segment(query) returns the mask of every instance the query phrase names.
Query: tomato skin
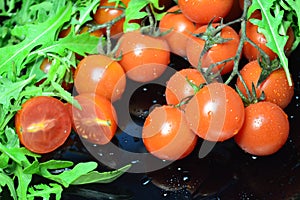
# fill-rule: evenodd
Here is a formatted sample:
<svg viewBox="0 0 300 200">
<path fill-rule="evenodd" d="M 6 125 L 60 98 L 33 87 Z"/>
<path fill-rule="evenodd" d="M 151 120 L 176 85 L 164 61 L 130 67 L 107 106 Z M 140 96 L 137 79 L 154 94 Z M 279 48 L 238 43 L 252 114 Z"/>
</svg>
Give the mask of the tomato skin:
<svg viewBox="0 0 300 200">
<path fill-rule="evenodd" d="M 114 136 L 117 129 L 117 115 L 115 109 L 110 101 L 102 96 L 97 95 L 89 93 L 81 94 L 75 97 L 81 106 L 81 110 L 73 106 L 72 111 L 72 115 L 74 127 L 75 132 L 83 138 L 88 141 L 92 143 L 103 145 L 108 143 Z"/>
<path fill-rule="evenodd" d="M 167 12 L 171 12 L 163 16 L 164 17 L 160 20 L 159 27 L 162 32 L 167 31 L 171 29 L 174 29 L 164 37 L 167 41 L 172 52 L 182 57 L 186 57 L 186 46 L 187 40 L 191 33 L 196 30 L 195 24 L 184 16 L 182 13 L 174 14 L 172 12 L 178 11 L 179 7 L 176 5 L 169 9 Z"/>
<path fill-rule="evenodd" d="M 122 58 L 119 62 L 125 71 L 128 78 L 138 82 L 146 82 L 151 81 L 161 76 L 166 69 L 170 61 L 170 50 L 168 45 L 166 41 L 159 37 L 154 37 L 142 34 L 140 31 L 125 32 L 120 39 L 120 45 L 118 49 L 118 55 L 122 55 Z"/>
<path fill-rule="evenodd" d="M 143 127 L 142 134 L 143 141 L 146 148 L 150 153 L 159 158 L 165 160 L 177 160 L 181 159 L 185 157 L 191 153 L 195 146 L 197 141 L 197 137 L 189 128 L 187 124 L 182 111 L 174 107 L 165 105 L 163 106 L 154 108 L 150 113 L 146 119 Z"/>
<path fill-rule="evenodd" d="M 123 11 L 119 9 L 107 8 L 100 8 L 100 7 L 109 6 L 115 6 L 115 2 L 109 3 L 108 0 L 101 0 L 100 3 L 98 10 L 97 8 L 95 15 L 94 13 L 93 19 L 99 24 L 104 24 L 122 15 Z M 123 25 L 125 21 L 123 17 L 122 19 L 115 23 L 111 28 L 111 35 L 115 35 L 123 32 Z M 126 7 L 127 7 L 130 0 L 121 1 L 124 3 Z M 119 7 L 121 7 L 120 4 Z"/>
<path fill-rule="evenodd" d="M 201 68 L 208 68 L 212 64 L 235 56 L 237 51 L 240 39 L 239 35 L 236 32 L 233 28 L 227 26 L 222 29 L 221 34 L 221 38 L 233 39 L 221 44 L 216 44 L 210 48 L 206 54 L 203 57 L 201 61 L 202 63 Z M 187 57 L 191 65 L 197 68 L 200 55 L 205 45 L 205 41 L 201 39 L 194 36 L 191 36 L 187 43 L 186 51 L 187 53 Z M 214 70 L 218 69 L 219 71 L 223 67 L 222 72 L 221 70 L 221 75 L 231 72 L 233 68 L 234 62 L 230 61 L 225 64 L 217 65 Z M 207 25 L 204 25 L 195 30 L 193 33 L 194 34 L 204 33 L 207 29 Z M 214 28 L 215 27 L 220 24 L 213 23 Z"/>
<path fill-rule="evenodd" d="M 274 71 L 268 76 L 266 80 L 259 85 L 256 89 L 256 93 L 257 97 L 260 97 L 263 90 L 265 95 L 265 100 L 276 104 L 282 108 L 285 108 L 291 101 L 294 94 L 294 84 L 291 86 L 289 86 L 284 69 L 280 67 L 280 69 Z M 256 86 L 260 75 L 262 70 L 257 60 L 248 63 L 241 69 L 240 73 L 248 88 L 252 91 L 252 82 Z M 238 77 L 237 82 L 237 86 L 247 98 L 246 90 L 242 83 Z"/>
<path fill-rule="evenodd" d="M 203 24 L 207 24 L 214 18 L 213 22 L 217 22 L 221 20 L 221 18 L 224 18 L 229 13 L 231 8 L 233 4 L 233 0 L 213 0 L 215 1 L 207 0 L 178 0 L 178 4 L 184 15 L 190 20 L 196 23 Z"/>
<path fill-rule="evenodd" d="M 175 74 L 171 76 L 166 85 L 165 95 L 167 103 L 173 105 L 177 105 L 182 100 L 190 96 L 194 95 L 196 91 L 194 90 L 190 84 L 186 79 L 187 79 L 197 86 L 201 86 L 199 85 L 206 82 L 206 81 L 204 77 L 197 69 L 187 68 L 176 72 Z"/>
<path fill-rule="evenodd" d="M 186 105 L 185 110 L 185 115 L 188 123 L 191 129 L 200 137 L 206 140 L 213 141 L 223 141 L 233 137 L 239 130 L 242 127 L 244 119 L 244 107 L 243 103 L 241 99 L 235 90 L 229 86 L 221 83 L 212 83 L 205 86 L 198 92 L 194 96 Z"/>
<path fill-rule="evenodd" d="M 71 121 L 69 117 L 69 113 L 62 102 L 52 97 L 42 96 L 38 96 L 32 98 L 28 100 L 22 105 L 22 109 L 17 112 L 15 116 L 15 125 L 17 133 L 21 143 L 28 149 L 33 152 L 41 154 L 48 153 L 53 151 L 62 145 L 67 139 L 70 134 L 71 130 Z"/>
<path fill-rule="evenodd" d="M 273 60 L 278 57 L 276 53 L 275 53 L 266 45 L 267 41 L 264 35 L 263 34 L 258 32 L 258 26 L 253 24 L 248 20 L 247 19 L 246 26 L 246 36 L 257 45 L 269 56 L 270 60 Z M 244 57 L 250 61 L 258 59 L 260 55 L 259 51 L 249 43 L 245 41 L 243 49 L 243 53 Z M 292 28 L 289 28 L 287 34 L 289 38 L 284 48 L 285 51 L 287 55 L 288 55 L 292 47 L 295 38 L 294 35 Z M 259 10 L 255 10 L 252 14 L 250 18 L 256 19 L 260 19 L 263 17 L 262 16 Z"/>
<path fill-rule="evenodd" d="M 126 86 L 126 78 L 124 70 L 118 62 L 113 60 L 107 56 L 98 54 L 99 55 L 89 55 L 84 58 L 79 62 L 75 72 L 74 85 L 79 94 L 86 93 L 94 93 L 105 97 L 113 102 L 121 98 Z"/>
<path fill-rule="evenodd" d="M 288 118 L 284 111 L 278 106 L 270 102 L 260 102 L 255 104 L 252 104 L 245 108 L 245 119 L 244 124 L 238 134 L 234 137 L 235 141 L 244 151 L 257 156 L 263 156 L 270 155 L 276 152 L 284 145 L 287 140 L 289 133 L 289 123 Z"/>
</svg>

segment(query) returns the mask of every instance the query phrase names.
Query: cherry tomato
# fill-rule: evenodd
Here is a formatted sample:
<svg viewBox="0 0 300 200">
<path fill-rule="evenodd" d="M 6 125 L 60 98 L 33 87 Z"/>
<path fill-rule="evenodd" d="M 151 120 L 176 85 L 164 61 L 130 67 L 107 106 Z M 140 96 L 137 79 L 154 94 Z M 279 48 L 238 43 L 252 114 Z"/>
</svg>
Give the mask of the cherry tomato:
<svg viewBox="0 0 300 200">
<path fill-rule="evenodd" d="M 212 64 L 234 57 L 238 48 L 239 43 L 240 39 L 239 36 L 233 28 L 226 26 L 221 31 L 221 37 L 226 39 L 232 39 L 224 43 L 218 44 L 213 45 L 203 57 L 201 60 L 202 64 L 201 65 L 202 68 L 208 68 Z M 191 36 L 187 43 L 186 52 L 187 50 L 187 57 L 192 66 L 198 67 L 199 59 L 200 55 L 203 50 L 206 41 L 194 36 Z M 219 65 L 215 67 L 218 71 L 222 69 L 221 73 L 222 75 L 231 72 L 233 68 L 234 63 L 233 60 Z M 207 29 L 207 25 L 204 25 L 195 30 L 193 33 L 194 34 L 204 33 Z M 213 24 L 214 27 L 216 27 L 220 24 Z"/>
<path fill-rule="evenodd" d="M 196 92 L 189 82 L 189 81 L 196 86 L 200 86 L 201 85 L 199 84 L 206 83 L 206 81 L 202 74 L 196 69 L 187 68 L 176 72 L 175 74 L 171 76 L 171 78 L 167 81 L 165 94 L 166 100 L 168 104 L 176 105 L 186 98 L 195 94 Z"/>
<path fill-rule="evenodd" d="M 115 109 L 112 104 L 109 100 L 101 96 L 88 93 L 80 94 L 74 98 L 80 103 L 81 109 L 73 107 L 72 112 L 74 127 L 76 133 L 86 140 L 92 143 L 103 145 L 108 143 L 112 139 L 115 134 L 117 127 L 117 117 Z"/>
<path fill-rule="evenodd" d="M 93 17 L 94 20 L 99 24 L 103 24 L 107 23 L 116 18 L 121 16 L 122 15 L 124 11 L 119 8 L 122 8 L 120 3 L 119 6 L 120 7 L 115 9 L 113 8 L 102 8 L 105 7 L 114 7 L 115 5 L 115 3 L 113 2 L 109 3 L 108 0 L 101 0 L 100 3 L 99 7 Z M 122 33 L 123 31 L 124 18 L 122 18 L 122 19 L 115 23 L 111 28 L 111 35 L 116 35 L 114 34 Z M 123 0 L 122 2 L 124 3 L 126 7 L 127 7 L 130 0 Z"/>
<path fill-rule="evenodd" d="M 69 117 L 69 113 L 62 102 L 52 97 L 42 96 L 37 96 L 39 97 L 34 97 L 28 100 L 22 105 L 22 109 L 18 111 L 15 117 L 15 125 L 17 133 L 21 143 L 28 149 L 33 152 L 41 154 L 48 153 L 53 151 L 62 145 L 66 140 L 70 134 L 71 130 L 71 121 Z"/>
<path fill-rule="evenodd" d="M 188 123 L 191 129 L 200 137 L 206 140 L 213 141 L 223 141 L 228 139 L 232 137 L 238 133 L 243 124 L 244 118 L 244 106 L 242 101 L 240 97 L 234 89 L 227 85 L 220 83 L 211 83 L 205 86 L 198 92 L 194 96 L 186 105 L 185 111 L 185 115 Z"/>
<path fill-rule="evenodd" d="M 246 36 L 257 45 L 269 56 L 270 60 L 274 60 L 277 56 L 278 57 L 276 53 L 275 53 L 266 45 L 267 41 L 264 35 L 263 34 L 258 32 L 258 26 L 257 26 L 253 24 L 248 20 L 246 23 Z M 249 61 L 258 59 L 260 55 L 258 50 L 249 43 L 245 41 L 243 49 L 243 54 Z M 293 44 L 295 37 L 294 39 L 294 34 L 292 28 L 289 28 L 287 34 L 289 38 L 284 48 L 285 51 L 287 55 L 289 54 Z M 260 10 L 256 10 L 251 16 L 250 18 L 257 19 L 261 19 L 262 17 Z"/>
<path fill-rule="evenodd" d="M 70 69 L 65 75 L 64 79 L 61 83 L 62 88 L 63 88 L 68 91 L 71 91 L 73 88 L 73 77 L 75 70 L 73 67 L 70 67 Z M 52 63 L 48 58 L 45 58 L 42 63 L 40 67 L 40 68 L 45 74 L 49 74 L 48 73 L 51 67 Z M 39 85 L 43 83 L 46 79 L 43 79 L 39 81 L 36 85 Z"/>
<path fill-rule="evenodd" d="M 159 37 L 154 37 L 147 35 L 143 34 L 139 31 L 125 32 L 120 39 L 120 45 L 118 49 L 118 55 L 122 55 L 122 59 L 119 61 L 121 65 L 124 69 L 128 77 L 133 80 L 139 82 L 145 82 L 153 80 L 161 76 L 166 69 L 170 61 L 170 52 L 169 47 L 166 41 Z"/>
<path fill-rule="evenodd" d="M 189 128 L 187 124 L 182 111 L 177 108 L 170 106 L 165 105 L 160 107 L 155 107 L 150 113 L 146 119 L 143 127 L 142 134 L 143 141 L 146 148 L 150 153 L 159 158 L 165 160 L 177 160 L 185 157 L 191 153 L 195 146 L 197 141 L 197 137 Z"/>
<path fill-rule="evenodd" d="M 173 13 L 176 11 L 180 11 L 178 6 L 174 6 L 168 10 L 166 15 L 164 15 L 159 24 L 159 27 L 162 32 L 168 31 L 172 29 L 173 30 L 164 37 L 167 41 L 169 45 L 172 52 L 180 56 L 185 57 L 186 57 L 186 46 L 187 40 L 191 33 L 196 30 L 195 24 L 184 16 L 182 13 Z"/>
<path fill-rule="evenodd" d="M 94 93 L 105 97 L 113 102 L 121 98 L 126 86 L 126 78 L 124 70 L 118 62 L 113 60 L 107 56 L 98 54 L 99 55 L 89 55 L 84 58 L 79 62 L 75 72 L 74 85 L 79 94 L 86 93 Z"/>
<path fill-rule="evenodd" d="M 245 120 L 243 125 L 241 129 L 238 134 L 234 137 L 235 141 L 244 151 L 257 156 L 263 156 L 270 155 L 276 152 L 284 145 L 287 140 L 289 132 L 289 123 L 288 118 L 284 111 L 278 106 L 270 102 L 261 102 L 254 104 L 252 104 L 245 108 Z"/>
<path fill-rule="evenodd" d="M 231 8 L 233 4 L 233 0 L 213 0 L 215 1 L 209 0 L 178 0 L 178 4 L 183 13 L 187 18 L 196 23 L 203 24 L 207 24 L 213 19 L 214 22 L 220 21 L 222 17 L 223 18 L 229 13 Z"/>
<path fill-rule="evenodd" d="M 256 94 L 259 98 L 264 90 L 265 100 L 276 104 L 282 108 L 285 108 L 291 101 L 294 94 L 294 85 L 289 86 L 284 69 L 282 68 L 272 72 L 256 89 Z M 262 70 L 257 60 L 248 63 L 241 69 L 240 73 L 249 90 L 251 93 L 252 87 L 252 82 L 256 86 Z M 247 98 L 246 90 L 242 83 L 238 77 L 237 82 L 237 86 Z"/>
<path fill-rule="evenodd" d="M 233 4 L 231 8 L 229 13 L 228 14 L 224 19 L 225 22 L 229 22 L 234 20 L 237 19 L 242 16 L 242 9 L 240 8 L 240 4 L 239 0 L 233 0 Z"/>
</svg>

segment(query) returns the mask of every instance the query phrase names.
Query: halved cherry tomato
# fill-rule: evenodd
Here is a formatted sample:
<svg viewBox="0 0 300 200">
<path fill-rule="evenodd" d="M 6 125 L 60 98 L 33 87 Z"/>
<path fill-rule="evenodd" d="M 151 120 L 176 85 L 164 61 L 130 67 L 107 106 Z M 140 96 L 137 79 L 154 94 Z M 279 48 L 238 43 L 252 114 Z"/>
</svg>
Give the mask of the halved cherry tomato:
<svg viewBox="0 0 300 200">
<path fill-rule="evenodd" d="M 18 111 L 15 117 L 15 125 L 17 133 L 21 143 L 28 149 L 33 152 L 42 154 L 52 152 L 63 144 L 66 140 L 70 134 L 71 130 L 71 121 L 69 117 L 69 113 L 63 103 L 59 100 L 53 97 L 41 96 L 37 96 L 39 97 L 34 97 L 28 100 L 22 105 L 22 109 Z"/>
<path fill-rule="evenodd" d="M 229 13 L 231 8 L 233 4 L 233 0 L 213 0 L 215 1 L 209 0 L 178 0 L 178 4 L 183 13 L 187 18 L 196 23 L 203 24 L 207 24 L 212 20 L 215 22 L 220 21 L 222 17 L 223 19 Z"/>
<path fill-rule="evenodd" d="M 113 60 L 109 57 L 105 55 L 89 55 L 84 58 L 79 62 L 75 72 L 74 85 L 79 94 L 86 93 L 94 93 L 105 97 L 113 102 L 121 98 L 126 86 L 126 78 L 124 70 L 118 62 Z"/>
<path fill-rule="evenodd" d="M 166 105 L 159 107 L 155 107 L 150 113 L 146 119 L 143 127 L 142 134 L 143 141 L 146 148 L 150 153 L 159 158 L 165 160 L 177 160 L 185 157 L 191 153 L 195 146 L 197 141 L 197 137 L 189 128 L 184 117 L 183 111 L 179 110 L 179 109 L 172 106 L 167 106 Z"/>
<path fill-rule="evenodd" d="M 135 31 L 129 32 L 124 33 L 120 39 L 120 45 L 118 49 L 118 55 L 122 55 L 122 58 L 119 62 L 125 71 L 127 76 L 131 79 L 138 82 L 147 82 L 155 79 L 161 76 L 168 66 L 170 59 L 170 50 L 167 42 L 160 37 L 154 37 L 144 34 L 143 34 L 139 30 Z"/>
<path fill-rule="evenodd" d="M 98 95 L 86 93 L 85 94 L 81 94 L 75 97 L 82 109 L 80 109 L 73 107 L 72 112 L 74 127 L 76 133 L 86 140 L 92 143 L 103 145 L 108 143 L 112 138 L 115 134 L 117 127 L 117 115 L 115 109 L 110 101 L 104 97 Z"/>
<path fill-rule="evenodd" d="M 179 7 L 178 6 L 174 6 L 168 10 L 166 15 L 164 15 L 160 21 L 159 26 L 160 30 L 163 32 L 172 30 L 172 31 L 164 36 L 168 43 L 172 52 L 180 56 L 185 57 L 186 57 L 186 47 L 187 39 L 189 38 L 190 34 L 196 30 L 195 24 L 184 16 L 180 11 Z M 180 12 L 178 13 L 173 13 L 175 12 Z"/>
<path fill-rule="evenodd" d="M 294 85 L 289 86 L 284 69 L 283 68 L 273 71 L 257 88 L 257 83 L 259 79 L 262 69 L 259 64 L 257 60 L 248 63 L 241 69 L 240 73 L 248 89 L 252 92 L 252 83 L 254 84 L 256 91 L 257 97 L 260 97 L 263 91 L 265 95 L 265 100 L 276 104 L 282 108 L 285 108 L 291 101 L 294 94 Z M 246 90 L 242 83 L 238 77 L 237 82 L 237 86 L 247 98 Z"/>
<path fill-rule="evenodd" d="M 235 141 L 244 151 L 257 156 L 263 156 L 270 155 L 276 152 L 284 145 L 287 140 L 289 133 L 289 123 L 288 118 L 284 111 L 278 106 L 270 102 L 259 102 L 255 104 L 252 104 L 245 108 L 245 120 L 243 125 L 241 129 L 238 134 L 234 137 Z"/>
<path fill-rule="evenodd" d="M 257 10 L 251 15 L 251 16 L 249 20 L 246 23 L 246 36 L 257 45 L 269 56 L 270 60 L 274 60 L 277 56 L 278 57 L 276 53 L 275 53 L 266 45 L 267 41 L 264 35 L 258 31 L 258 26 L 251 23 L 250 19 L 262 19 L 261 11 Z M 259 51 L 253 46 L 249 43 L 245 41 L 243 49 L 243 54 L 249 61 L 258 59 L 260 55 Z M 289 37 L 284 49 L 287 55 L 289 54 L 293 44 L 295 38 L 294 35 L 292 28 L 289 28 L 287 32 L 288 37 Z"/>
<path fill-rule="evenodd" d="M 200 84 L 205 83 L 206 83 L 206 81 L 204 77 L 197 69 L 187 68 L 188 69 L 183 69 L 179 71 L 178 71 L 173 75 L 171 77 L 167 82 L 165 94 L 166 100 L 168 104 L 176 105 L 186 98 L 193 95 L 197 92 L 191 85 L 192 83 L 196 86 L 200 86 Z"/>
<path fill-rule="evenodd" d="M 221 31 L 221 37 L 225 39 L 232 39 L 224 43 L 215 44 L 211 47 L 201 60 L 201 68 L 208 68 L 212 64 L 231 58 L 235 56 L 237 51 L 240 39 L 239 35 L 238 35 L 234 29 L 229 26 L 225 26 Z M 187 50 L 187 57 L 192 66 L 198 67 L 199 59 L 200 55 L 203 50 L 206 41 L 194 36 L 191 36 L 187 43 L 186 52 Z M 231 61 L 216 66 L 213 70 L 221 70 L 222 68 L 221 74 L 225 74 L 230 72 L 233 68 L 234 63 L 232 59 Z M 207 25 L 204 25 L 195 30 L 193 33 L 194 34 L 204 33 L 207 29 Z M 212 27 L 217 27 L 219 24 L 214 23 Z"/>
<path fill-rule="evenodd" d="M 217 83 L 211 83 L 205 86 L 197 93 L 193 97 L 186 105 L 185 110 L 185 115 L 188 123 L 191 129 L 200 137 L 206 140 L 213 141 L 223 141 L 231 138 L 238 133 L 243 124 L 244 118 L 244 105 L 240 97 L 235 90 L 228 85 L 215 82 Z"/>
</svg>

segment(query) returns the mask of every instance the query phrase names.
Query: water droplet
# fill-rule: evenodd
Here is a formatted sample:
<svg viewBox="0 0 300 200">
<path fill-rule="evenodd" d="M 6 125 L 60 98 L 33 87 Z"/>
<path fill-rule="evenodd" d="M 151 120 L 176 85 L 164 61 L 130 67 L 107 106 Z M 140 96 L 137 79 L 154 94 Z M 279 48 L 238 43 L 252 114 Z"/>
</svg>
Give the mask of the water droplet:
<svg viewBox="0 0 300 200">
<path fill-rule="evenodd" d="M 152 181 L 149 177 L 146 176 L 142 178 L 141 181 L 143 186 L 144 186 L 148 184 Z"/>
<path fill-rule="evenodd" d="M 190 181 L 190 177 L 187 175 L 185 176 L 181 179 L 185 182 L 189 182 Z"/>
<path fill-rule="evenodd" d="M 132 164 L 136 164 L 140 162 L 139 160 L 135 160 L 131 161 Z"/>
<path fill-rule="evenodd" d="M 177 170 L 180 171 L 182 170 L 181 167 L 178 167 Z"/>
<path fill-rule="evenodd" d="M 112 152 L 110 152 L 109 155 L 112 156 L 115 154 Z"/>
<path fill-rule="evenodd" d="M 169 196 L 169 192 L 167 191 L 163 191 L 162 196 L 165 197 Z"/>
<path fill-rule="evenodd" d="M 258 159 L 257 158 L 257 156 L 252 156 L 251 158 L 254 160 Z"/>
</svg>

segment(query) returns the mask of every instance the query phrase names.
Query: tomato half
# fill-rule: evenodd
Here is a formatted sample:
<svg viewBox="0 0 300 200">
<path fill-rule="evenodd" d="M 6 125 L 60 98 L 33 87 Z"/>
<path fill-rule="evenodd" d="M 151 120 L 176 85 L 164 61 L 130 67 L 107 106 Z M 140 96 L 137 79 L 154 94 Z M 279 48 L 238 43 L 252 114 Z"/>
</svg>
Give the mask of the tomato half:
<svg viewBox="0 0 300 200">
<path fill-rule="evenodd" d="M 178 71 L 173 75 L 170 78 L 167 82 L 165 93 L 166 100 L 168 104 L 176 105 L 186 98 L 191 96 L 195 94 L 197 91 L 195 91 L 193 87 L 192 88 L 191 83 L 195 85 L 196 86 L 200 86 L 200 84 L 205 83 L 206 83 L 206 81 L 203 75 L 197 69 L 187 68 L 188 69 L 183 69 L 179 71 Z"/>
<path fill-rule="evenodd" d="M 222 17 L 223 18 L 229 13 L 231 8 L 233 4 L 233 0 L 213 0 L 215 1 L 209 0 L 178 0 L 178 4 L 183 13 L 187 18 L 196 23 L 203 24 L 207 24 L 212 20 L 215 22 L 220 21 Z"/>
<path fill-rule="evenodd" d="M 105 97 L 113 102 L 121 98 L 126 86 L 126 78 L 124 70 L 118 62 L 113 60 L 109 57 L 105 55 L 89 55 L 82 59 L 78 64 L 75 73 L 74 83 L 75 87 L 79 94 L 86 93 L 94 93 Z"/>
<path fill-rule="evenodd" d="M 37 96 L 39 97 L 34 97 L 28 100 L 22 105 L 22 109 L 18 111 L 15 117 L 15 125 L 17 133 L 21 143 L 28 149 L 33 152 L 42 154 L 52 152 L 63 144 L 66 140 L 70 134 L 71 130 L 71 122 L 68 111 L 62 102 L 56 98 L 44 96 Z"/>
<path fill-rule="evenodd" d="M 180 56 L 185 57 L 186 57 L 186 46 L 187 40 L 190 35 L 196 28 L 194 23 L 188 19 L 181 13 L 174 13 L 176 10 L 176 12 L 180 11 L 179 7 L 178 6 L 174 6 L 168 10 L 166 15 L 164 15 L 160 21 L 159 26 L 160 30 L 163 32 L 168 31 L 172 29 L 171 33 L 166 34 L 164 38 L 166 39 L 169 45 L 172 52 Z"/>
<path fill-rule="evenodd" d="M 120 39 L 120 45 L 118 49 L 118 55 L 122 55 L 122 58 L 119 62 L 125 71 L 127 76 L 131 79 L 138 82 L 147 82 L 155 79 L 161 76 L 168 66 L 170 59 L 170 50 L 167 42 L 160 37 L 153 37 L 142 33 L 138 30 L 139 31 L 125 32 Z"/>
<path fill-rule="evenodd" d="M 234 89 L 227 85 L 220 83 L 212 83 L 205 86 L 197 93 L 193 97 L 186 105 L 185 110 L 185 115 L 188 123 L 191 129 L 200 137 L 206 140 L 213 141 L 223 141 L 228 139 L 232 137 L 238 133 L 243 124 L 244 118 L 244 106 L 242 101 L 240 97 Z"/>
<path fill-rule="evenodd" d="M 244 151 L 254 155 L 261 156 L 271 155 L 276 152 L 284 145 L 287 140 L 289 132 L 289 123 L 288 118 L 284 111 L 280 107 L 275 104 L 268 102 L 261 102 L 254 104 L 252 104 L 245 108 L 245 120 L 243 126 L 237 135 L 234 137 L 235 141 Z"/>
<path fill-rule="evenodd" d="M 80 109 L 73 107 L 72 112 L 73 123 L 76 133 L 86 140 L 92 143 L 103 145 L 108 143 L 112 138 L 115 134 L 117 127 L 117 115 L 115 109 L 110 101 L 103 97 L 98 95 L 85 93 L 86 94 L 81 94 L 75 97 L 82 109 Z"/>
<path fill-rule="evenodd" d="M 177 108 L 170 106 L 163 106 L 154 108 L 150 113 L 146 119 L 143 127 L 142 134 L 143 141 L 146 148 L 150 153 L 159 158 L 165 160 L 177 160 L 185 157 L 191 153 L 195 146 L 197 141 L 197 137 L 189 128 L 187 124 L 182 111 Z"/>
<path fill-rule="evenodd" d="M 231 58 L 235 56 L 237 51 L 240 39 L 239 35 L 234 29 L 229 26 L 227 26 L 222 29 L 221 33 L 221 37 L 225 39 L 232 39 L 224 43 L 218 44 L 213 45 L 203 57 L 201 61 L 201 68 L 208 68 L 212 64 Z M 199 59 L 200 55 L 203 50 L 206 41 L 194 36 L 191 36 L 187 43 L 186 52 L 187 50 L 187 57 L 192 66 L 198 67 Z M 221 70 L 222 68 L 221 74 L 225 74 L 231 72 L 234 64 L 233 60 L 216 66 L 214 70 Z M 195 30 L 193 33 L 194 34 L 204 33 L 207 29 L 207 25 L 204 25 Z M 218 24 L 213 24 L 214 27 L 218 26 Z"/>
<path fill-rule="evenodd" d="M 280 69 L 274 71 L 267 77 L 265 81 L 260 84 L 256 89 L 256 93 L 257 97 L 261 97 L 263 91 L 265 95 L 265 100 L 276 104 L 282 108 L 285 108 L 291 101 L 294 94 L 294 85 L 289 86 L 284 69 L 280 67 Z M 248 63 L 241 69 L 240 73 L 247 87 L 251 93 L 252 87 L 252 82 L 256 86 L 260 76 L 262 69 L 259 64 L 257 60 Z M 237 86 L 246 97 L 247 97 L 246 89 L 239 78 L 237 80 Z"/>
</svg>

